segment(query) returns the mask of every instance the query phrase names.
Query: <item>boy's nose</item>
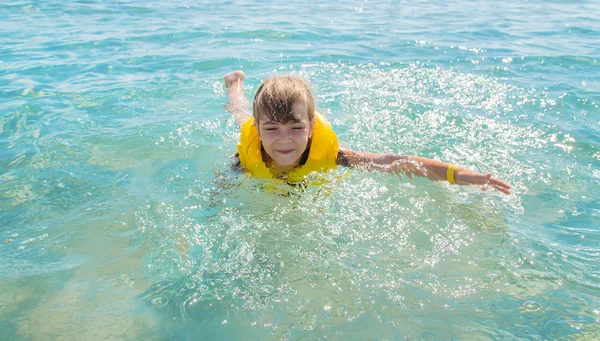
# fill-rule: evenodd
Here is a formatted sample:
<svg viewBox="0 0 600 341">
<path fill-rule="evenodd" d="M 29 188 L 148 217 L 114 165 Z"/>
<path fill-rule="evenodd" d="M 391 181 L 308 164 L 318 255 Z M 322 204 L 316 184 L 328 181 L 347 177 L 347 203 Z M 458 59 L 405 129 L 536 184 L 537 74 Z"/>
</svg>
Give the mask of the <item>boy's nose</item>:
<svg viewBox="0 0 600 341">
<path fill-rule="evenodd" d="M 291 135 L 290 133 L 285 131 L 282 129 L 279 134 L 279 140 L 282 141 L 286 141 L 291 140 Z"/>
</svg>

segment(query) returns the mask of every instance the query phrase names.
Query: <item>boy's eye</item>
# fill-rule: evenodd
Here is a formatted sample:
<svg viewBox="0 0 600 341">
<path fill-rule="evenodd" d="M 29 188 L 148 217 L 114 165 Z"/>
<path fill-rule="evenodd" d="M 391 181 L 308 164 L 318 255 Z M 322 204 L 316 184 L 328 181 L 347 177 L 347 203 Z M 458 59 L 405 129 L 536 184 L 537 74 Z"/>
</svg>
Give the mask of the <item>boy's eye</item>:
<svg viewBox="0 0 600 341">
<path fill-rule="evenodd" d="M 292 128 L 294 130 L 301 130 L 305 128 L 301 126 L 297 126 Z"/>
<path fill-rule="evenodd" d="M 267 131 L 274 131 L 278 128 L 274 127 L 268 127 L 264 129 Z"/>
</svg>

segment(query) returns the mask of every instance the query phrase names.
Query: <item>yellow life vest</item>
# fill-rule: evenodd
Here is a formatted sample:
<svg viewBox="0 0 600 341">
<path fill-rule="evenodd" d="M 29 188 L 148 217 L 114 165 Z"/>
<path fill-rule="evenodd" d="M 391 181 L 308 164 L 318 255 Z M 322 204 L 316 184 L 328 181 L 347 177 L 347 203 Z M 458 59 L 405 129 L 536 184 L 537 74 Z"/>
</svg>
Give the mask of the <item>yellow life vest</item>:
<svg viewBox="0 0 600 341">
<path fill-rule="evenodd" d="M 330 124 L 320 113 L 316 112 L 312 135 L 312 139 L 308 158 L 305 164 L 292 170 L 287 173 L 286 181 L 291 182 L 299 182 L 305 179 L 307 175 L 313 172 L 324 172 L 337 168 L 336 162 L 339 149 L 337 137 Z M 259 178 L 276 178 L 267 166 L 262 159 L 261 146 L 257 127 L 255 126 L 253 116 L 242 125 L 241 130 L 240 142 L 237 146 L 240 164 L 251 176 Z"/>
</svg>

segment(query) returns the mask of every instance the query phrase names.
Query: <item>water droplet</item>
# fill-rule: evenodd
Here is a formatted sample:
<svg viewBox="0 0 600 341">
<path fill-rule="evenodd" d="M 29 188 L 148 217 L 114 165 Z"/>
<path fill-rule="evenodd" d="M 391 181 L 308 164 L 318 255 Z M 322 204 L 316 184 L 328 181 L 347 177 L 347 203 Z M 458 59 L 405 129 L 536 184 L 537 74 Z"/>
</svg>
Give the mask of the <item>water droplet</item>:
<svg viewBox="0 0 600 341">
<path fill-rule="evenodd" d="M 168 303 L 168 298 L 167 298 L 163 296 L 155 296 L 157 297 L 153 297 L 148 300 L 148 305 L 155 307 L 163 307 L 167 305 Z"/>
<path fill-rule="evenodd" d="M 541 304 L 538 303 L 534 301 L 527 301 L 522 304 L 523 310 L 525 312 L 534 312 L 538 311 L 542 308 Z"/>
</svg>

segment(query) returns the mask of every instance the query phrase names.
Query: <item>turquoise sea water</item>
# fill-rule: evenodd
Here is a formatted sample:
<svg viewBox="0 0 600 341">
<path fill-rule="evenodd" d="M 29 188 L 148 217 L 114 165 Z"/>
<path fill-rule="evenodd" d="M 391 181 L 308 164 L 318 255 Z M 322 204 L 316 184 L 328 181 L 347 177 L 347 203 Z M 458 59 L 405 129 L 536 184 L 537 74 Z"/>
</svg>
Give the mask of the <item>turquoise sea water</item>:
<svg viewBox="0 0 600 341">
<path fill-rule="evenodd" d="M 207 1 L 8 1 L 0 5 L 0 339 L 5 340 L 509 340 L 600 340 L 600 26 L 598 1 L 344 1 L 211 2 Z M 490 172 L 513 185 L 512 195 L 381 174 L 339 169 L 327 186 L 287 196 L 257 190 L 260 184 L 230 171 L 239 129 L 223 107 L 226 99 L 221 76 L 238 68 L 246 71 L 246 93 L 251 98 L 262 78 L 278 73 L 298 72 L 313 81 L 320 110 L 328 116 L 343 145 L 355 150 L 416 154 Z"/>
</svg>

